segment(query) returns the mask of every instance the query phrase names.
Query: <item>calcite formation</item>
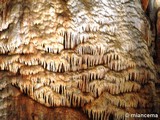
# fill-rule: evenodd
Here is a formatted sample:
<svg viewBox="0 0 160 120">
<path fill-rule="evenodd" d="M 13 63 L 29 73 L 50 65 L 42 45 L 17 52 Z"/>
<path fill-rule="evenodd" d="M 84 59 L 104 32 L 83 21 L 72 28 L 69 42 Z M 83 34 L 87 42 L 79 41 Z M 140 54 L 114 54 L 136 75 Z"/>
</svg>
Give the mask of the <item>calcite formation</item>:
<svg viewBox="0 0 160 120">
<path fill-rule="evenodd" d="M 99 119 L 104 120 L 111 118 L 118 119 L 125 119 L 125 113 L 149 113 L 153 112 L 156 94 L 155 93 L 154 83 L 156 79 L 156 73 L 149 49 L 152 43 L 151 34 L 148 21 L 145 17 L 141 5 L 140 1 L 136 0 L 51 0 L 1 0 L 0 9 L 0 68 L 1 72 L 0 81 L 1 82 L 0 87 L 2 91 L 7 85 L 11 84 L 19 88 L 24 93 L 36 101 L 49 107 L 57 107 L 61 106 L 74 107 L 80 107 L 88 115 L 90 119 L 99 120 Z"/>
<path fill-rule="evenodd" d="M 149 5 L 149 1 L 151 0 L 141 0 L 143 10 L 146 11 Z"/>
</svg>

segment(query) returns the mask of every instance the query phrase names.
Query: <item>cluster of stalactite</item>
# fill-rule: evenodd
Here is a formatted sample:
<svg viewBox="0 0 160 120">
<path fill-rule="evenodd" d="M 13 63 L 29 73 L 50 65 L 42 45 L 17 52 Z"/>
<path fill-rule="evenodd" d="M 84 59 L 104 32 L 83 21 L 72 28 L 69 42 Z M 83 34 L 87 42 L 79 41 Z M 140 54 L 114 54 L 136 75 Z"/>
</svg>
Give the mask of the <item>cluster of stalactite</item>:
<svg viewBox="0 0 160 120">
<path fill-rule="evenodd" d="M 13 74 L 3 74 L 3 77 L 0 76 L 1 88 L 2 90 L 9 83 L 20 88 L 21 91 L 37 101 L 47 106 L 58 106 L 81 107 L 90 118 L 98 120 L 105 120 L 112 116 L 116 119 L 125 119 L 125 113 L 150 113 L 154 106 L 154 92 L 155 68 L 148 49 L 152 41 L 148 22 L 144 15 L 140 2 L 136 0 L 98 0 L 89 1 L 81 0 L 70 0 L 66 1 L 60 0 L 32 0 L 23 1 L 25 0 L 14 0 L 12 1 L 4 2 L 1 7 L 0 14 L 0 70 L 10 72 Z"/>
</svg>

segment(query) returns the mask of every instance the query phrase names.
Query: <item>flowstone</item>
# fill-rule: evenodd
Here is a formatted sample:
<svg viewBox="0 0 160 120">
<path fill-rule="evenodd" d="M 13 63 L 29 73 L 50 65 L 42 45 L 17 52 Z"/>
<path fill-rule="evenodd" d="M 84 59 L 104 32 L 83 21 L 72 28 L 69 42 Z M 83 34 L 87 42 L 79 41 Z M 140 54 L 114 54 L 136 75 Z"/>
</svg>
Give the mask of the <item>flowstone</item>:
<svg viewBox="0 0 160 120">
<path fill-rule="evenodd" d="M 9 0 L 7 1 L 2 1 L 0 8 L 0 70 L 11 72 L 0 76 L 1 86 L 0 86 L 2 90 L 7 84 L 11 84 L 19 88 L 24 93 L 36 101 L 49 107 L 57 107 L 61 106 L 74 107 L 80 107 L 91 119 L 100 120 L 98 119 L 105 120 L 112 117 L 115 119 L 125 119 L 125 113 L 151 113 L 154 108 L 155 102 L 154 100 L 156 96 L 155 92 L 154 83 L 156 79 L 156 74 L 153 62 L 148 49 L 151 45 L 152 41 L 148 22 L 144 15 L 140 2 L 136 0 L 65 0 Z"/>
</svg>

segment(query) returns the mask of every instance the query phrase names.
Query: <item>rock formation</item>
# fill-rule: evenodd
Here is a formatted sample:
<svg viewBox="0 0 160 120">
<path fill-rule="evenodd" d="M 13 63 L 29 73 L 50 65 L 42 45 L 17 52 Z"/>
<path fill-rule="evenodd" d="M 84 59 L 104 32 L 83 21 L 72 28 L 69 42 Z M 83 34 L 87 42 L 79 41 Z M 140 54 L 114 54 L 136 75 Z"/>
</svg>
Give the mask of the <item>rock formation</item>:
<svg viewBox="0 0 160 120">
<path fill-rule="evenodd" d="M 20 89 L 20 91 L 28 95 L 29 97 L 42 104 L 49 107 L 58 107 L 62 106 L 69 107 L 80 107 L 88 115 L 90 119 L 99 120 L 99 119 L 104 120 L 111 118 L 116 119 L 125 119 L 125 113 L 152 113 L 155 108 L 156 98 L 154 81 L 156 81 L 156 74 L 154 64 L 150 54 L 149 48 L 152 42 L 150 27 L 142 9 L 140 1 L 134 0 L 47 0 L 1 0 L 0 11 L 0 79 L 1 99 L 2 97 L 1 109 L 5 112 L 0 112 L 0 116 L 4 117 L 7 114 L 6 107 L 2 105 L 6 100 L 4 99 L 15 94 L 10 87 L 15 86 Z M 4 91 L 6 87 L 11 92 Z M 8 106 L 9 101 L 7 101 Z"/>
</svg>

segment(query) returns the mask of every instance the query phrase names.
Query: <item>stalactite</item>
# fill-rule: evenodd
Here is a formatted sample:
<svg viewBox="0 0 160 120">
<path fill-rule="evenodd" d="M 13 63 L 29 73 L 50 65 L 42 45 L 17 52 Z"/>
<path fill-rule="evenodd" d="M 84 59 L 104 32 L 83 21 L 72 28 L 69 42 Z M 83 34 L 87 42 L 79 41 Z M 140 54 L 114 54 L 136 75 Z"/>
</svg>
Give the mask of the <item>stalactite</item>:
<svg viewBox="0 0 160 120">
<path fill-rule="evenodd" d="M 24 66 L 20 68 L 20 74 L 25 75 L 36 74 L 36 73 L 44 71 L 44 69 L 40 66 Z"/>
</svg>

